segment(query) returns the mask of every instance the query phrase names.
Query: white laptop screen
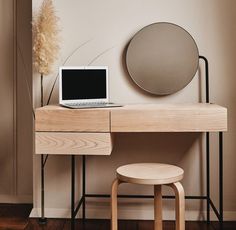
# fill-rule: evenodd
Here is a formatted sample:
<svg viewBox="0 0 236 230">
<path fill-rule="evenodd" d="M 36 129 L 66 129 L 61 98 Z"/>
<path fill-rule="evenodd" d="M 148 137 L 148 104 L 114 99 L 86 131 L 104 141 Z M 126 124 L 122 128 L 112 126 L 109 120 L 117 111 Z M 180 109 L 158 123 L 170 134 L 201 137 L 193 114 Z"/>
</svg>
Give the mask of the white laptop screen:
<svg viewBox="0 0 236 230">
<path fill-rule="evenodd" d="M 107 73 L 106 69 L 62 69 L 61 76 L 62 90 L 62 100 L 78 100 L 99 99 L 106 99 L 107 97 Z"/>
</svg>

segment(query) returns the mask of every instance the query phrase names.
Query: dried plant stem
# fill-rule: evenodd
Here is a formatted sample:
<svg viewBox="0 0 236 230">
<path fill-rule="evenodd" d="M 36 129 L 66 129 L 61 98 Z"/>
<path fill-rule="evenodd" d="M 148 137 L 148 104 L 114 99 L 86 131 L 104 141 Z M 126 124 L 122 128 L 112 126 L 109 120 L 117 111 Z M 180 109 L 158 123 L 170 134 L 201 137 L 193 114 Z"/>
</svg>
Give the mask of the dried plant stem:
<svg viewBox="0 0 236 230">
<path fill-rule="evenodd" d="M 59 19 L 56 15 L 56 12 L 54 6 L 54 0 L 43 0 L 43 1 L 39 10 L 34 16 L 32 25 L 33 37 L 33 66 L 35 71 L 41 75 L 41 105 L 42 107 L 44 104 L 43 76 L 50 74 L 54 63 L 58 56 L 59 48 L 59 40 L 58 36 L 59 32 L 59 27 L 58 25 Z"/>
<path fill-rule="evenodd" d="M 91 38 L 90 40 L 88 40 L 80 45 L 70 53 L 62 64 L 64 66 L 75 53 L 81 48 L 92 40 Z M 55 79 L 50 92 L 49 95 L 47 102 L 47 106 L 49 104 L 51 99 L 52 95 L 54 89 L 59 76 L 59 72 L 58 72 Z"/>
<path fill-rule="evenodd" d="M 44 103 L 44 96 L 43 93 L 44 95 L 43 88 L 43 74 L 41 74 L 41 107 L 43 107 Z"/>
<path fill-rule="evenodd" d="M 92 64 L 99 58 L 103 55 L 111 50 L 117 46 L 113 46 L 108 48 L 107 49 L 100 53 L 91 60 L 87 65 L 90 66 Z"/>
<path fill-rule="evenodd" d="M 29 101 L 32 111 L 32 115 L 35 120 L 35 114 L 33 104 L 31 91 L 30 86 L 28 80 L 29 77 L 29 79 L 32 77 L 28 68 L 25 62 L 25 58 L 24 58 L 22 50 L 19 43 L 17 41 L 17 48 L 23 64 L 23 69 L 24 67 L 25 74 L 23 74 L 23 79 L 25 80 L 27 92 Z M 28 78 L 26 77 L 28 76 Z"/>
</svg>

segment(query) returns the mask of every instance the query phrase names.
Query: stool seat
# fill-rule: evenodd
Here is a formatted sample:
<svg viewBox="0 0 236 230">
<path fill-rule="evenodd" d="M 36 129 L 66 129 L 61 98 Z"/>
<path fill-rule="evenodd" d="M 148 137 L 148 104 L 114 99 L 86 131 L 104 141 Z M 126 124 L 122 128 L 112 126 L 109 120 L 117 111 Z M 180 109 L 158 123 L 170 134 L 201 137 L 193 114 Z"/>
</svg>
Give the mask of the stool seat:
<svg viewBox="0 0 236 230">
<path fill-rule="evenodd" d="M 117 172 L 117 178 L 122 181 L 124 182 L 137 184 L 154 185 L 158 185 L 169 184 L 174 183 L 179 181 L 183 178 L 184 172 L 181 168 L 173 165 L 157 163 L 138 163 L 136 164 L 130 164 L 119 167 L 116 172 Z"/>
</svg>

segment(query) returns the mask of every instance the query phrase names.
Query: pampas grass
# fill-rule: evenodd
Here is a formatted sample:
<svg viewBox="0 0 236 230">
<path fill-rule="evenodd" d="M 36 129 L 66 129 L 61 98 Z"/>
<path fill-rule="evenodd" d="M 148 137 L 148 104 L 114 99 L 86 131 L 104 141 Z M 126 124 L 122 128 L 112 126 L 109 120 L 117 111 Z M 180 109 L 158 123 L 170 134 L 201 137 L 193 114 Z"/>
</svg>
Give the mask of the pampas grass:
<svg viewBox="0 0 236 230">
<path fill-rule="evenodd" d="M 58 36 L 59 30 L 58 23 L 59 19 L 56 15 L 52 0 L 44 0 L 38 13 L 34 16 L 33 23 L 33 50 L 34 58 L 33 63 L 35 71 L 41 74 L 46 75 L 50 73 L 52 66 L 56 59 L 58 55 L 59 47 L 59 43 Z"/>
<path fill-rule="evenodd" d="M 34 16 L 32 25 L 33 35 L 33 67 L 36 72 L 40 73 L 41 77 L 41 106 L 43 106 L 43 76 L 51 73 L 52 67 L 54 63 L 57 58 L 59 50 L 59 41 L 58 37 L 59 31 L 58 23 L 59 19 L 56 15 L 54 7 L 52 0 L 44 0 L 40 8 L 38 13 Z"/>
</svg>

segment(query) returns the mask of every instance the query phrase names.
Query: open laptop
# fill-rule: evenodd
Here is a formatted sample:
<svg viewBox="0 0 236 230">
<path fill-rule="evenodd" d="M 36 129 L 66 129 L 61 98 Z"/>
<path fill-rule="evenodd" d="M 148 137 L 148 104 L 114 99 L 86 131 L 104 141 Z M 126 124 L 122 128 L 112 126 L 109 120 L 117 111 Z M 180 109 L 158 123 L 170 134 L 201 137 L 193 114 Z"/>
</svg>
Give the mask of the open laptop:
<svg viewBox="0 0 236 230">
<path fill-rule="evenodd" d="M 109 103 L 108 75 L 108 67 L 104 66 L 87 66 L 69 67 L 60 67 L 59 72 L 59 102 L 62 106 L 75 109 L 80 108 L 90 108 L 117 107 L 122 105 L 111 103 Z"/>
</svg>

